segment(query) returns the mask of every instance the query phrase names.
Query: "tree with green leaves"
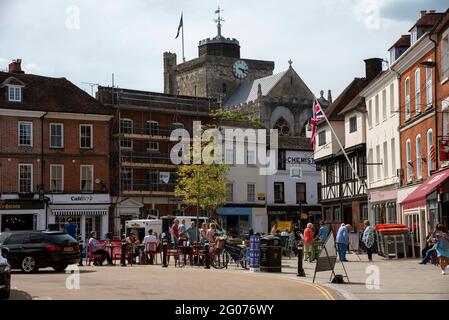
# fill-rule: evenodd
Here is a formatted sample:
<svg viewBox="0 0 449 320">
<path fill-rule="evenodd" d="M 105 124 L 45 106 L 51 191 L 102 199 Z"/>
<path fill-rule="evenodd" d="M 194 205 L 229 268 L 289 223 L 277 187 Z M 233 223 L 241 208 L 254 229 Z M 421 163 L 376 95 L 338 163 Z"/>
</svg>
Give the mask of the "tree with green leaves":
<svg viewBox="0 0 449 320">
<path fill-rule="evenodd" d="M 203 156 L 201 159 L 201 164 L 192 164 L 180 165 L 178 171 L 178 180 L 175 189 L 175 195 L 183 199 L 184 203 L 197 207 L 197 218 L 199 215 L 199 210 L 203 209 L 207 211 L 210 218 L 216 219 L 216 210 L 225 203 L 226 197 L 226 185 L 227 181 L 226 176 L 229 169 L 229 165 L 210 161 L 204 161 L 204 155 L 207 154 L 210 158 L 216 156 L 220 157 L 219 153 L 214 148 L 214 139 L 211 137 L 205 141 L 202 141 L 201 150 L 196 151 L 193 149 L 190 155 L 195 158 L 195 152 L 200 152 Z"/>
</svg>

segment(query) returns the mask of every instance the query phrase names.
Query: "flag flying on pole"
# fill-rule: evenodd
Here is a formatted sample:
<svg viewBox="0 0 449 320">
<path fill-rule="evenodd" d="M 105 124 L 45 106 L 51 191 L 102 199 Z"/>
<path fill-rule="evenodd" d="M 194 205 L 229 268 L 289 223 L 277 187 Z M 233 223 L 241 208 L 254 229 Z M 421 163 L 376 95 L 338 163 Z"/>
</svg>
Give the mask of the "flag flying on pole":
<svg viewBox="0 0 449 320">
<path fill-rule="evenodd" d="M 316 124 L 316 120 L 312 119 L 310 119 L 309 122 L 309 126 L 311 133 L 310 142 L 313 149 L 315 152 L 316 140 L 317 128 Z"/>
<path fill-rule="evenodd" d="M 316 121 L 320 121 L 324 119 L 324 115 L 320 107 L 319 103 L 315 97 L 314 102 L 314 110 L 313 119 Z"/>
<path fill-rule="evenodd" d="M 175 38 L 176 40 L 179 36 L 181 28 L 183 28 L 183 12 L 181 15 L 180 22 L 178 28 L 177 34 Z"/>
</svg>

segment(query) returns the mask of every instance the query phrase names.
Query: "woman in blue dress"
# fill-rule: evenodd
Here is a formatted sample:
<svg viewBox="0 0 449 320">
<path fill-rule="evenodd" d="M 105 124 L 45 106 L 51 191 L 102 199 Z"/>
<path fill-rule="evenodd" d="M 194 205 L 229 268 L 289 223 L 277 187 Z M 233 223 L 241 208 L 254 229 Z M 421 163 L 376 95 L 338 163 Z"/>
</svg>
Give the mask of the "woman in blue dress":
<svg viewBox="0 0 449 320">
<path fill-rule="evenodd" d="M 445 270 L 449 263 L 449 237 L 447 232 L 445 228 L 441 223 L 437 228 L 437 230 L 435 234 L 435 237 L 437 242 L 437 246 L 436 250 L 437 250 L 438 261 L 442 271 L 441 273 L 445 276 Z"/>
</svg>

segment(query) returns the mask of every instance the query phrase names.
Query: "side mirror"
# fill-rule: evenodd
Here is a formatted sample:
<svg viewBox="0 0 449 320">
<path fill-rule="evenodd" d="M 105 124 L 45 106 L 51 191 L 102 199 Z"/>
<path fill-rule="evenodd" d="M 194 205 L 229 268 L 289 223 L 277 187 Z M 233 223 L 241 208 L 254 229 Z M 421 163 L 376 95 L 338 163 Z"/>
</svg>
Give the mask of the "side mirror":
<svg viewBox="0 0 449 320">
<path fill-rule="evenodd" d="M 1 250 L 1 254 L 5 259 L 9 253 L 9 249 L 6 247 L 2 247 Z"/>
</svg>

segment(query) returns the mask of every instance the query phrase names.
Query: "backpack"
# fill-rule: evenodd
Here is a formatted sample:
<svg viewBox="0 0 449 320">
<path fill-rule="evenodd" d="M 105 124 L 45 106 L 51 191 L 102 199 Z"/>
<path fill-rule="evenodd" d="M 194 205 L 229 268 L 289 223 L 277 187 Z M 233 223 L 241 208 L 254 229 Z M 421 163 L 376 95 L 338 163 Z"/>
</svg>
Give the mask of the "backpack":
<svg viewBox="0 0 449 320">
<path fill-rule="evenodd" d="M 335 276 L 332 280 L 331 282 L 334 283 L 339 283 L 337 284 L 345 283 L 344 280 L 343 275 L 339 274 L 337 275 L 335 275 Z"/>
</svg>

